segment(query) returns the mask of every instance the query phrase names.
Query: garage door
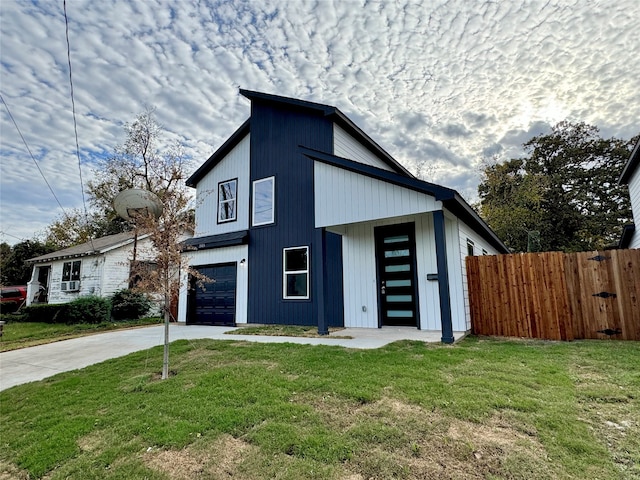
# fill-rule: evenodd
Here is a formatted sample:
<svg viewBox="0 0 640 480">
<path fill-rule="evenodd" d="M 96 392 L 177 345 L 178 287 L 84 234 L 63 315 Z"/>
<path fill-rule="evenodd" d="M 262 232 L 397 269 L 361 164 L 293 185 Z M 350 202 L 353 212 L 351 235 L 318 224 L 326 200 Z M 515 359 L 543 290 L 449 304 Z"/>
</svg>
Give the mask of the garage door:
<svg viewBox="0 0 640 480">
<path fill-rule="evenodd" d="M 194 267 L 197 271 L 213 281 L 201 285 L 192 277 L 189 297 L 187 317 L 187 324 L 235 326 L 236 277 L 236 263 Z"/>
</svg>

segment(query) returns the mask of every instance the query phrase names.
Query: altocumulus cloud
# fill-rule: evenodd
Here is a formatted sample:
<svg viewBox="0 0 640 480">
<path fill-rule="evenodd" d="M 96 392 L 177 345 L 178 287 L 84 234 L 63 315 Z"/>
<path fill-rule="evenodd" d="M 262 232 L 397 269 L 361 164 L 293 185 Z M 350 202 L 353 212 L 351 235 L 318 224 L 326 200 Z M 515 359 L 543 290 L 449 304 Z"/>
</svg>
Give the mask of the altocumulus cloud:
<svg viewBox="0 0 640 480">
<path fill-rule="evenodd" d="M 464 0 L 418 1 L 301 0 L 297 1 L 107 1 L 79 0 L 67 3 L 80 152 L 85 179 L 91 178 L 94 163 L 123 141 L 123 126 L 148 106 L 154 106 L 170 141 L 182 142 L 195 167 L 207 158 L 249 114 L 249 103 L 238 95 L 238 87 L 295 97 L 337 106 L 410 170 L 457 190 L 473 202 L 481 163 L 489 155 L 504 158 L 522 154 L 521 142 L 563 119 L 597 124 L 606 135 L 628 138 L 638 133 L 640 97 L 636 76 L 640 69 L 639 38 L 635 32 L 636 0 L 609 2 L 553 1 L 469 2 Z M 62 2 L 29 2 L 6 0 L 0 2 L 0 89 L 30 147 L 65 209 L 82 206 L 71 111 Z M 0 239 L 12 243 L 42 230 L 61 212 L 29 157 L 5 110 L 1 110 L 1 154 L 0 229 L 6 233 Z"/>
</svg>

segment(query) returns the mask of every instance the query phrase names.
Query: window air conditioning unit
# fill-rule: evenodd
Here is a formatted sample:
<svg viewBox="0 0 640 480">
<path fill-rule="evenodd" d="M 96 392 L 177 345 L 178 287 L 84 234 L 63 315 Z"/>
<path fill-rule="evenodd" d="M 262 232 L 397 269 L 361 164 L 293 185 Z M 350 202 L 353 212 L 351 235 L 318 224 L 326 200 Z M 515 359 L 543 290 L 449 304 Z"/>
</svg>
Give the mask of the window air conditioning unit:
<svg viewBox="0 0 640 480">
<path fill-rule="evenodd" d="M 70 292 L 75 291 L 79 291 L 80 289 L 80 282 L 78 281 L 67 281 L 65 282 L 61 282 L 61 291 Z"/>
</svg>

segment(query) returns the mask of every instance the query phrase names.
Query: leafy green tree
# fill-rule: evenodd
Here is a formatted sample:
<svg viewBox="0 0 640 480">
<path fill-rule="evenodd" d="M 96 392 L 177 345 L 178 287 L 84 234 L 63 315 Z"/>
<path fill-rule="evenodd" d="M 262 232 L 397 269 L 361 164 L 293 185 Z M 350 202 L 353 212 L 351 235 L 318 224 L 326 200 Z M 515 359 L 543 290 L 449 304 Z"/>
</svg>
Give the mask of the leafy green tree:
<svg viewBox="0 0 640 480">
<path fill-rule="evenodd" d="M 24 285 L 31 279 L 32 269 L 32 265 L 26 263 L 26 260 L 55 251 L 55 246 L 40 241 L 36 239 L 31 240 L 25 240 L 16 244 L 7 250 L 4 243 L 1 250 L 2 254 L 2 266 L 0 283 L 3 285 Z"/>
<path fill-rule="evenodd" d="M 600 249 L 615 243 L 621 234 L 622 226 L 632 219 L 627 188 L 616 183 L 636 140 L 602 139 L 596 127 L 581 123 L 561 122 L 552 128 L 550 133 L 534 137 L 523 145 L 528 156 L 488 166 L 483 171 L 483 179 L 479 186 L 480 212 L 487 222 L 513 251 L 526 251 L 531 248 L 531 236 L 539 237 L 539 250 L 582 251 Z"/>
</svg>

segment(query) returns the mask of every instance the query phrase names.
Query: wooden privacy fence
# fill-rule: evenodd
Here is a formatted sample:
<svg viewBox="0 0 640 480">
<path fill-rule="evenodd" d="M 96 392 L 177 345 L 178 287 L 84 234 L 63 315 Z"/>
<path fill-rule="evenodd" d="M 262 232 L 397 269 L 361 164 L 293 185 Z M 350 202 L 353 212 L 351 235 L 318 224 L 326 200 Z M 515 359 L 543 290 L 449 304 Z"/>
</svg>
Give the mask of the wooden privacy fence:
<svg viewBox="0 0 640 480">
<path fill-rule="evenodd" d="M 466 261 L 469 297 L 473 333 L 483 335 L 512 336 L 558 340 L 609 338 L 628 340 L 640 340 L 640 249 L 573 253 L 552 252 L 485 256 L 467 256 Z"/>
</svg>

